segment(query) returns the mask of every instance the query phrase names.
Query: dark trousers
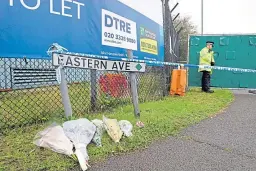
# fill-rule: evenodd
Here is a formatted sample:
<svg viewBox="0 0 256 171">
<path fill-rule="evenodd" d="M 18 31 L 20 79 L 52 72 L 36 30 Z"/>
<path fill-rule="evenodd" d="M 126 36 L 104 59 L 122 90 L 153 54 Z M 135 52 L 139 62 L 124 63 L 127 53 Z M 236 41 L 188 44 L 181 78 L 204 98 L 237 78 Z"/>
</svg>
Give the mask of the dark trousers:
<svg viewBox="0 0 256 171">
<path fill-rule="evenodd" d="M 210 90 L 210 72 L 206 71 L 202 71 L 202 78 L 201 83 L 202 87 L 202 91 L 206 91 Z"/>
</svg>

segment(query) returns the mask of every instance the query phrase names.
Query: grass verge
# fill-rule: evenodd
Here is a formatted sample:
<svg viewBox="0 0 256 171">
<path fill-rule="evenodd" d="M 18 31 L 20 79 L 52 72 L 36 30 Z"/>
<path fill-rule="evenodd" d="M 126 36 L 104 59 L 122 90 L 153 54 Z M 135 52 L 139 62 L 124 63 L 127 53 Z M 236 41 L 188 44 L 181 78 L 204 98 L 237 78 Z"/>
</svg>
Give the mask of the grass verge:
<svg viewBox="0 0 256 171">
<path fill-rule="evenodd" d="M 88 145 L 88 153 L 90 157 L 90 163 L 98 162 L 106 157 L 117 154 L 123 153 L 134 150 L 147 147 L 154 140 L 176 134 L 182 129 L 188 126 L 196 123 L 217 113 L 226 107 L 233 100 L 233 96 L 231 92 L 227 90 L 218 90 L 213 94 L 202 93 L 198 90 L 194 89 L 187 93 L 185 97 L 169 97 L 161 101 L 144 103 L 140 105 L 141 113 L 141 119 L 145 124 L 145 128 L 141 129 L 134 127 L 133 132 L 133 136 L 129 138 L 122 138 L 121 143 L 115 144 L 105 133 L 102 141 L 103 147 L 99 148 L 92 144 Z M 42 171 L 46 170 L 53 171 L 57 170 L 60 171 L 68 170 L 77 166 L 77 163 L 68 157 L 58 154 L 46 149 L 41 149 L 32 144 L 32 140 L 36 133 L 44 129 L 49 123 L 21 128 L 10 131 L 6 136 L 0 138 L 0 170 L 6 170 L 10 171 L 15 170 L 25 170 Z M 115 118 L 119 120 L 123 119 L 128 120 L 135 124 L 136 120 L 134 119 L 132 106 L 129 105 L 124 107 L 120 107 L 116 109 L 111 113 L 105 113 L 106 116 L 110 118 Z M 87 119 L 102 118 L 102 113 L 95 115 L 84 115 Z"/>
</svg>

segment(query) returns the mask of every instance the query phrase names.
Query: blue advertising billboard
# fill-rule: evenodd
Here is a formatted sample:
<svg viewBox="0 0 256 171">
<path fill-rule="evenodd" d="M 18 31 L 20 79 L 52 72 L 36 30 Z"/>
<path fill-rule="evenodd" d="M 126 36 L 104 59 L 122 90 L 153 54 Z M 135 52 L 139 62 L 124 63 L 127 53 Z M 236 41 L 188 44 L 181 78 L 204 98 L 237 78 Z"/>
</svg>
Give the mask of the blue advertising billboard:
<svg viewBox="0 0 256 171">
<path fill-rule="evenodd" d="M 134 59 L 163 61 L 164 57 L 164 47 L 163 30 L 162 26 L 133 9 L 116 0 L 2 0 L 0 3 L 0 57 L 25 57 L 30 58 L 51 59 L 46 53 L 51 44 L 56 43 L 68 49 L 69 52 L 108 56 L 113 57 L 122 58 L 126 57 L 126 49 L 133 49 Z"/>
</svg>

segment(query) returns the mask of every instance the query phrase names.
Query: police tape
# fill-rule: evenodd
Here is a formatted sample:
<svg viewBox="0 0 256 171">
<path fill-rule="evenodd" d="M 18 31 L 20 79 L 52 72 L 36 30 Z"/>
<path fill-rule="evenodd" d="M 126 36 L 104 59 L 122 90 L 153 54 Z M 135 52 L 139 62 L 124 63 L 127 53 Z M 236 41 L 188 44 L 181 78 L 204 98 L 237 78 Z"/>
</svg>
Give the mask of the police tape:
<svg viewBox="0 0 256 171">
<path fill-rule="evenodd" d="M 78 56 L 89 57 L 98 59 L 113 60 L 130 62 L 134 62 L 150 64 L 170 66 L 183 67 L 192 68 L 209 69 L 226 71 L 237 72 L 243 72 L 252 73 L 256 73 L 256 70 L 251 69 L 235 68 L 228 67 L 214 66 L 199 65 L 191 64 L 185 64 L 168 62 L 154 61 L 144 60 L 132 59 L 124 58 L 120 58 L 104 56 L 95 55 L 87 54 L 76 53 L 68 52 L 60 52 L 62 53 L 57 53 L 59 54 L 73 55 Z M 54 52 L 56 53 L 58 52 Z"/>
<path fill-rule="evenodd" d="M 159 65 L 169 66 L 184 67 L 190 68 L 209 69 L 218 70 L 235 72 L 239 72 L 256 73 L 256 70 L 251 69 L 235 68 L 230 67 L 212 66 L 201 65 L 189 64 L 185 64 L 169 62 L 154 61 L 146 60 L 131 59 L 125 58 L 121 58 L 105 56 L 88 54 L 78 53 L 69 52 L 63 47 L 57 44 L 54 44 L 48 49 L 47 54 L 51 57 L 53 53 L 69 55 L 72 55 L 86 57 L 99 59 L 112 60 L 123 61 L 130 62 L 134 62 Z M 55 50 L 52 49 L 56 48 L 55 49 Z M 51 48 L 52 50 L 49 49 Z"/>
<path fill-rule="evenodd" d="M 256 73 L 256 70 L 251 69 L 235 68 L 229 67 L 213 66 L 200 65 L 190 64 L 186 64 L 176 63 L 168 62 L 152 61 L 138 60 L 134 59 L 130 59 L 122 58 L 123 61 L 138 62 L 153 64 L 164 65 L 173 66 L 183 67 L 192 68 L 209 69 L 228 71 L 237 72 L 243 72 Z"/>
</svg>

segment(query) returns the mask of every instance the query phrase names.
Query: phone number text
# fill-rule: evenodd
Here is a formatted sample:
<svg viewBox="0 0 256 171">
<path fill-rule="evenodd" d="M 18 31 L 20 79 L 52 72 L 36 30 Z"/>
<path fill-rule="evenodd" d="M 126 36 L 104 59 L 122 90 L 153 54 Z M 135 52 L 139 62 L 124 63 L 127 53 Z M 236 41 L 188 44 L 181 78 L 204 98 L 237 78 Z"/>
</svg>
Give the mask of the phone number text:
<svg viewBox="0 0 256 171">
<path fill-rule="evenodd" d="M 125 36 L 123 36 L 116 34 L 105 32 L 104 31 L 104 36 L 107 38 L 116 39 L 117 40 L 126 41 L 130 43 L 136 43 L 136 40 L 135 39 L 129 38 Z"/>
</svg>

